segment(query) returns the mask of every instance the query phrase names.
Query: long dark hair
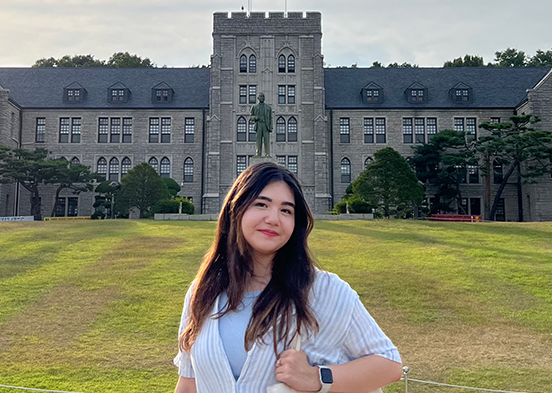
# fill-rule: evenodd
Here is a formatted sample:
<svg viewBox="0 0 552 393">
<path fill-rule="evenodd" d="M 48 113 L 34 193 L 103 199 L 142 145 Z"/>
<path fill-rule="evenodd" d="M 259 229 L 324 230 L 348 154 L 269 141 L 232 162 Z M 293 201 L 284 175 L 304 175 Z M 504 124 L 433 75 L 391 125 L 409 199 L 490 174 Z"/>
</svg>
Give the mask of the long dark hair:
<svg viewBox="0 0 552 393">
<path fill-rule="evenodd" d="M 290 171 L 273 163 L 266 162 L 250 166 L 238 177 L 226 197 L 220 213 L 214 242 L 205 256 L 197 274 L 188 312 L 187 326 L 180 337 L 180 349 L 188 352 L 194 343 L 206 319 L 210 316 L 217 297 L 226 290 L 228 296 L 228 305 L 217 317 L 234 310 L 239 306 L 245 293 L 247 280 L 253 272 L 253 262 L 249 248 L 241 230 L 241 221 L 244 213 L 267 185 L 276 181 L 283 181 L 290 187 L 295 199 L 295 227 L 290 239 L 276 254 L 274 259 L 271 279 L 254 304 L 251 318 L 245 333 L 245 350 L 257 339 L 265 344 L 263 337 L 272 327 L 273 331 L 273 342 L 275 353 L 279 341 L 289 343 L 297 331 L 315 333 L 318 329 L 318 324 L 308 304 L 308 294 L 314 280 L 315 264 L 308 246 L 307 239 L 313 227 L 314 220 L 303 194 L 299 181 Z M 293 327 L 295 321 L 295 331 L 291 332 Z"/>
</svg>

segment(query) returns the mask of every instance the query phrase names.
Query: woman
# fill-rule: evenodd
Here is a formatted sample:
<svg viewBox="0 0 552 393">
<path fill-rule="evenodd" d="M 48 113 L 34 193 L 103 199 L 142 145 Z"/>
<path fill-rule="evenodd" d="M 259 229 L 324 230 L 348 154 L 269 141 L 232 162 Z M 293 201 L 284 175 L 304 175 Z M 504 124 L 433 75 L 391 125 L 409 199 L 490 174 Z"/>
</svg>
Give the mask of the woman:
<svg viewBox="0 0 552 393">
<path fill-rule="evenodd" d="M 249 167 L 240 175 L 227 195 L 220 214 L 214 243 L 206 255 L 197 275 L 186 296 L 180 329 L 180 352 L 174 361 L 179 367 L 179 379 L 174 393 L 266 393 L 268 387 L 280 382 L 300 392 L 370 392 L 401 378 L 401 361 L 397 350 L 373 320 L 349 285 L 333 274 L 316 269 L 307 243 L 314 221 L 297 180 L 291 172 L 273 163 L 261 163 Z M 290 349 L 296 335 L 301 337 L 301 350 Z"/>
</svg>

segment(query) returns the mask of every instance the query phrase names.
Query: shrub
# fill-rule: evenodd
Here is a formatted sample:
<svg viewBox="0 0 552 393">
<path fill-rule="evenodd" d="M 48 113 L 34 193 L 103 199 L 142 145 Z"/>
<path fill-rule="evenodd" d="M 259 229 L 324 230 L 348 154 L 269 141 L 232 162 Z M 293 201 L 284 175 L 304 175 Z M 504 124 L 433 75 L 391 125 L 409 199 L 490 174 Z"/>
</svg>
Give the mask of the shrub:
<svg viewBox="0 0 552 393">
<path fill-rule="evenodd" d="M 358 198 L 353 196 L 354 197 L 349 198 L 348 202 L 349 204 L 349 211 L 352 213 L 372 213 L 372 207 L 366 202 Z"/>
<path fill-rule="evenodd" d="M 178 197 L 174 199 L 162 199 L 153 207 L 152 212 L 155 213 L 178 213 L 179 211 L 180 204 L 182 201 L 182 214 L 194 214 L 195 208 L 192 202 L 185 198 Z"/>
</svg>

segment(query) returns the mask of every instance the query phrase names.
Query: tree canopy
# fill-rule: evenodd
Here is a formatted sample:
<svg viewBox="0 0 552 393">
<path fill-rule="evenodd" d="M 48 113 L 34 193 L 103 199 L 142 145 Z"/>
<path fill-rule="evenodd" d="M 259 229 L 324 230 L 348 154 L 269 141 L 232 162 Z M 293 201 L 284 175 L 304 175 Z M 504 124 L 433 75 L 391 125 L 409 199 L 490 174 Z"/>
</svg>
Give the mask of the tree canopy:
<svg viewBox="0 0 552 393">
<path fill-rule="evenodd" d="M 382 212 L 383 216 L 388 217 L 394 214 L 398 214 L 404 216 L 408 215 L 412 210 L 414 205 L 420 204 L 423 200 L 424 196 L 423 186 L 419 183 L 414 172 L 405 159 L 396 151 L 391 146 L 380 150 L 375 153 L 374 159 L 361 174 L 352 184 L 353 194 L 369 204 L 369 206 L 375 207 Z"/>
<path fill-rule="evenodd" d="M 484 123 L 479 126 L 489 133 L 480 137 L 476 146 L 476 150 L 482 157 L 484 161 L 483 167 L 485 176 L 490 176 L 491 163 L 503 168 L 501 181 L 493 201 L 490 213 L 490 219 L 494 220 L 500 198 L 504 189 L 513 173 L 517 171 L 518 199 L 521 200 L 521 188 L 522 182 L 529 183 L 546 174 L 552 175 L 552 132 L 537 130 L 532 126 L 540 120 L 532 115 L 510 116 L 510 122 L 502 123 Z M 520 214 L 519 221 L 523 221 L 523 212 L 520 205 Z"/>
<path fill-rule="evenodd" d="M 120 191 L 116 194 L 115 203 L 120 208 L 129 208 L 136 207 L 140 212 L 140 218 L 143 218 L 158 201 L 170 197 L 166 184 L 156 171 L 148 163 L 141 163 L 132 169 L 122 178 Z"/>
<path fill-rule="evenodd" d="M 74 194 L 78 195 L 82 192 L 92 191 L 93 187 L 92 182 L 99 177 L 96 173 L 91 172 L 90 167 L 80 164 L 69 163 L 66 159 L 55 159 L 51 162 L 54 166 L 54 170 L 51 177 L 45 180 L 45 184 L 52 184 L 57 185 L 54 205 L 51 214 L 52 218 L 54 216 L 58 205 L 58 199 L 62 190 L 67 189 L 71 190 Z"/>
<path fill-rule="evenodd" d="M 464 58 L 460 57 L 455 59 L 451 61 L 448 61 L 444 63 L 443 67 L 481 67 L 485 65 L 484 62 L 483 57 L 475 55 L 470 55 L 468 54 L 464 56 Z"/>
<path fill-rule="evenodd" d="M 433 136 L 428 143 L 417 146 L 414 150 L 414 154 L 410 161 L 416 171 L 417 177 L 428 187 L 433 188 L 435 200 L 433 207 L 434 213 L 438 211 L 450 212 L 455 210 L 461 214 L 467 214 L 460 209 L 460 200 L 462 196 L 461 184 L 465 182 L 469 165 L 478 165 L 473 146 L 466 141 L 466 133 L 452 130 L 443 130 Z"/>
<path fill-rule="evenodd" d="M 93 55 L 77 55 L 71 56 L 67 55 L 57 59 L 53 57 L 39 59 L 34 63 L 32 67 L 104 67 L 127 68 L 151 68 L 156 66 L 148 57 L 143 59 L 136 55 L 132 55 L 128 52 L 116 52 L 107 60 L 96 59 Z"/>
<path fill-rule="evenodd" d="M 494 62 L 487 63 L 486 66 L 491 67 L 495 66 L 502 67 L 552 67 L 552 50 L 548 50 L 544 51 L 540 49 L 536 51 L 535 55 L 531 57 L 526 55 L 525 52 L 517 49 L 508 47 L 507 49 L 500 51 L 496 51 Z M 480 67 L 485 66 L 483 58 L 477 55 L 473 56 L 468 54 L 463 57 L 459 57 L 444 63 L 443 67 Z"/>
<path fill-rule="evenodd" d="M 49 152 L 45 149 L 39 148 L 34 151 L 20 148 L 11 148 L 0 146 L 0 183 L 20 182 L 21 186 L 30 192 L 31 215 L 35 216 L 35 220 L 42 220 L 40 186 L 44 184 L 59 184 L 61 188 L 57 188 L 60 192 L 62 188 L 69 188 L 76 192 L 87 191 L 90 187 L 85 184 L 90 182 L 96 175 L 91 173 L 89 167 L 78 165 L 72 166 L 65 160 L 49 158 Z M 76 184 L 82 181 L 84 184 Z M 59 192 L 55 194 L 58 196 Z"/>
</svg>

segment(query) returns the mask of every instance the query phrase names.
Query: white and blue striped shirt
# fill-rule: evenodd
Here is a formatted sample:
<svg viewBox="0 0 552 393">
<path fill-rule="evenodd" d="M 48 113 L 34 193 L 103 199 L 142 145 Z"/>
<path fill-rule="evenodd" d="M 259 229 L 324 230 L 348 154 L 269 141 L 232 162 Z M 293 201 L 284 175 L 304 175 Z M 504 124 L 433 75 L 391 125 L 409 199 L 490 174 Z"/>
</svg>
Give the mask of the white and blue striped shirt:
<svg viewBox="0 0 552 393">
<path fill-rule="evenodd" d="M 310 365 L 329 365 L 340 364 L 369 355 L 378 355 L 397 362 L 401 362 L 400 356 L 396 348 L 365 309 L 357 294 L 349 285 L 334 274 L 318 270 L 311 292 L 309 302 L 319 325 L 319 332 L 314 336 L 302 337 L 302 350 L 307 354 Z M 267 391 L 267 387 L 276 383 L 275 374 L 276 357 L 273 349 L 271 333 L 265 337 L 266 345 L 255 342 L 247 354 L 247 358 L 237 382 L 234 377 L 219 334 L 219 319 L 209 318 L 205 322 L 189 354 L 181 351 L 174 360 L 179 369 L 179 375 L 189 378 L 195 378 L 198 393 L 258 393 Z M 186 296 L 180 327 L 180 333 L 184 329 L 191 291 Z M 278 353 L 284 352 L 283 343 L 278 343 Z M 213 310 L 219 310 L 218 298 Z"/>
</svg>

